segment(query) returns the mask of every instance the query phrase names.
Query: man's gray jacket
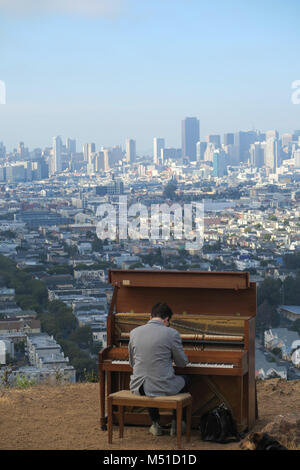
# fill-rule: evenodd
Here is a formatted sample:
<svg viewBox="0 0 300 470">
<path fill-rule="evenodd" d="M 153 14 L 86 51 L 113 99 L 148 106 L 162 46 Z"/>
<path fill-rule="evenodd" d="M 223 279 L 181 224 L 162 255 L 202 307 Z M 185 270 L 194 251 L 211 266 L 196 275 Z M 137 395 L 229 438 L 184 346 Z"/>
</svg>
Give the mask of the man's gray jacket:
<svg viewBox="0 0 300 470">
<path fill-rule="evenodd" d="M 165 326 L 160 320 L 151 320 L 146 324 L 138 327 L 132 330 L 130 334 L 129 348 L 129 361 L 133 371 L 130 380 L 130 390 L 135 394 L 139 395 L 139 389 L 143 383 L 146 396 L 158 396 L 175 395 L 184 387 L 185 383 L 183 376 L 176 376 L 172 364 L 173 360 L 178 367 L 185 367 L 188 361 L 183 349 L 182 342 L 179 334 L 175 329 Z"/>
</svg>

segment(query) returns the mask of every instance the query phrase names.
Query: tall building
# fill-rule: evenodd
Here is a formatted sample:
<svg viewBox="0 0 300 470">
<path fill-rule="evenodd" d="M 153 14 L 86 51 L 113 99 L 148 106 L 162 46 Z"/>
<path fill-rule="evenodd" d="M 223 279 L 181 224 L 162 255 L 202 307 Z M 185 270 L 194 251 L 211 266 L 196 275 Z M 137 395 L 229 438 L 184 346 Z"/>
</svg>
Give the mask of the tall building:
<svg viewBox="0 0 300 470">
<path fill-rule="evenodd" d="M 290 133 L 286 133 L 284 134 L 283 134 L 281 138 L 282 142 L 282 147 L 284 147 L 289 146 L 289 145 L 293 140 L 293 135 Z"/>
<path fill-rule="evenodd" d="M 89 163 L 91 163 L 91 159 L 93 154 L 96 152 L 96 147 L 95 143 L 89 143 L 88 146 L 88 159 Z"/>
<path fill-rule="evenodd" d="M 164 138 L 160 138 L 154 137 L 153 142 L 153 160 L 154 164 L 159 164 L 161 159 L 161 150 L 165 148 L 165 142 Z"/>
<path fill-rule="evenodd" d="M 123 156 L 123 152 L 121 146 L 115 146 L 110 149 L 110 156 L 109 163 L 110 167 L 114 166 L 114 165 L 119 163 L 122 160 Z"/>
<path fill-rule="evenodd" d="M 66 148 L 69 153 L 69 154 L 76 153 L 76 141 L 75 139 L 67 138 L 66 141 Z"/>
<path fill-rule="evenodd" d="M 196 145 L 196 158 L 197 162 L 205 160 L 204 159 L 205 153 L 207 146 L 207 142 L 204 142 L 198 141 Z"/>
<path fill-rule="evenodd" d="M 83 144 L 82 151 L 83 149 L 84 161 L 88 161 L 88 144 Z"/>
<path fill-rule="evenodd" d="M 56 136 L 58 137 L 53 137 L 53 150 L 51 170 L 51 174 L 58 173 L 62 171 L 62 141 L 60 136 Z"/>
<path fill-rule="evenodd" d="M 17 148 L 18 158 L 21 160 L 29 158 L 29 155 L 28 148 L 25 148 L 24 143 L 25 142 L 19 142 L 18 149 Z"/>
<path fill-rule="evenodd" d="M 230 144 L 226 145 L 224 143 L 222 147 L 225 152 L 226 152 L 228 156 L 229 164 L 234 166 L 238 164 L 237 161 L 238 161 L 237 154 L 237 150 L 234 144 Z"/>
<path fill-rule="evenodd" d="M 182 122 L 182 158 L 188 157 L 190 161 L 196 161 L 196 145 L 200 138 L 200 129 L 199 120 L 194 117 L 186 117 Z"/>
<path fill-rule="evenodd" d="M 96 172 L 103 171 L 108 171 L 110 168 L 109 163 L 109 159 L 110 153 L 109 149 L 103 149 L 102 151 L 98 152 L 95 158 L 95 170 Z"/>
<path fill-rule="evenodd" d="M 91 163 L 91 157 L 94 152 L 95 154 L 96 148 L 95 143 L 87 143 L 83 145 L 84 162 L 85 161 Z"/>
<path fill-rule="evenodd" d="M 300 136 L 300 130 L 296 130 L 293 132 L 292 139 L 293 141 L 298 142 L 298 140 Z"/>
<path fill-rule="evenodd" d="M 204 156 L 204 160 L 207 161 L 213 162 L 213 160 L 214 154 L 217 149 L 214 143 L 208 142 L 207 141 L 206 151 L 205 149 Z"/>
<path fill-rule="evenodd" d="M 279 134 L 277 130 L 270 130 L 266 132 L 266 140 L 273 138 L 274 139 L 278 140 L 279 138 Z"/>
<path fill-rule="evenodd" d="M 218 149 L 214 152 L 213 157 L 213 176 L 216 177 L 222 177 L 226 175 L 227 173 L 227 166 L 229 162 L 228 160 L 228 156 L 222 149 Z"/>
<path fill-rule="evenodd" d="M 232 133 L 225 133 L 224 136 L 224 144 L 225 146 L 229 145 L 233 145 L 234 143 L 234 134 Z"/>
<path fill-rule="evenodd" d="M 250 162 L 252 167 L 256 168 L 260 168 L 264 165 L 265 155 L 265 142 L 256 142 L 250 145 Z"/>
<path fill-rule="evenodd" d="M 272 138 L 267 138 L 265 146 L 265 166 L 269 168 L 270 168 L 274 173 L 276 169 L 280 164 L 280 149 L 279 140 L 276 139 L 271 137 Z"/>
<path fill-rule="evenodd" d="M 255 131 L 238 131 L 234 136 L 234 143 L 236 154 L 236 160 L 237 158 L 236 164 L 243 163 L 247 163 L 250 157 L 250 145 L 255 142 L 257 141 L 257 132 Z"/>
<path fill-rule="evenodd" d="M 136 160 L 136 141 L 132 139 L 127 139 L 126 142 L 126 161 L 130 163 L 134 163 Z"/>
<path fill-rule="evenodd" d="M 0 142 L 0 158 L 4 158 L 6 153 L 6 149 L 3 143 L 4 142 Z"/>
<path fill-rule="evenodd" d="M 217 149 L 221 147 L 221 139 L 220 135 L 208 135 L 206 139 L 207 141 L 207 143 L 213 143 Z"/>
<path fill-rule="evenodd" d="M 299 169 L 300 167 L 300 150 L 296 150 L 294 154 L 295 162 L 295 168 Z"/>
<path fill-rule="evenodd" d="M 181 147 L 180 149 L 172 148 L 162 148 L 160 154 L 160 160 L 163 165 L 165 161 L 169 159 L 174 160 L 179 160 L 181 157 Z"/>
</svg>

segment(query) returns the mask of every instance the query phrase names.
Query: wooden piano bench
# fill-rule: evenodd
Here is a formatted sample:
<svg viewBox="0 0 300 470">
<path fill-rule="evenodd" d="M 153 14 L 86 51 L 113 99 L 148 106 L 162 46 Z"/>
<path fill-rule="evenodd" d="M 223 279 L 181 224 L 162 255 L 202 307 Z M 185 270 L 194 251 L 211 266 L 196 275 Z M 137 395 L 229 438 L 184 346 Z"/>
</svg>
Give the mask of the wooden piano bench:
<svg viewBox="0 0 300 470">
<path fill-rule="evenodd" d="M 186 417 L 186 439 L 188 443 L 190 438 L 192 406 L 192 396 L 188 393 L 182 393 L 171 396 L 161 396 L 155 397 L 139 396 L 134 394 L 127 390 L 121 390 L 123 391 L 116 392 L 109 395 L 107 401 L 108 407 L 108 443 L 112 444 L 113 413 L 112 409 L 114 404 L 119 407 L 119 437 L 122 438 L 124 429 L 124 406 L 137 406 L 141 407 L 176 410 L 177 424 L 177 447 L 181 449 L 181 435 L 182 431 L 181 427 L 182 423 L 182 412 L 185 407 L 187 408 Z"/>
</svg>

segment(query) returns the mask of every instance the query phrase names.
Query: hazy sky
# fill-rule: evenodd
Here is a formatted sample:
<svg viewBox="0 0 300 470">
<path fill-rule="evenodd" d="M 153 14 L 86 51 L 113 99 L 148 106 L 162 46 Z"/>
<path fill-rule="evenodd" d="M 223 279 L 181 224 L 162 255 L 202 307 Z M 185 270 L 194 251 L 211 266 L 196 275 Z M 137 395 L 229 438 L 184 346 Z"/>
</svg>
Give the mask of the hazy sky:
<svg viewBox="0 0 300 470">
<path fill-rule="evenodd" d="M 127 137 L 136 139 L 138 152 L 151 152 L 153 136 L 165 137 L 167 146 L 181 147 L 181 121 L 186 115 L 199 117 L 201 140 L 209 133 L 220 133 L 257 128 L 263 130 L 277 128 L 281 133 L 300 128 L 300 105 L 291 104 L 292 82 L 300 79 L 299 53 L 300 49 L 300 0 L 34 0 L 0 0 L 0 79 L 6 83 L 7 105 L 0 105 L 0 141 L 4 141 L 10 151 L 21 140 L 30 148 L 51 146 L 53 135 L 77 138 L 78 144 L 94 141 L 97 146 L 124 145 Z"/>
</svg>

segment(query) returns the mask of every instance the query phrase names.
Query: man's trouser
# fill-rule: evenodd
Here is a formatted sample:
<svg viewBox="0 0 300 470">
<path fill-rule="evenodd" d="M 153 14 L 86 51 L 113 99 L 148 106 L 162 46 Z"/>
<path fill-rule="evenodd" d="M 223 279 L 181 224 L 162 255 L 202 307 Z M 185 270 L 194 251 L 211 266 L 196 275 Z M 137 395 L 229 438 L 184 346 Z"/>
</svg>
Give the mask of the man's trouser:
<svg viewBox="0 0 300 470">
<path fill-rule="evenodd" d="M 151 420 L 153 422 L 159 422 L 160 417 L 158 408 L 148 408 L 148 412 Z M 185 381 L 185 385 L 184 386 L 178 393 L 186 393 L 189 391 L 188 388 L 190 380 L 191 379 L 187 376 L 181 376 L 183 377 Z M 145 396 L 146 396 L 143 384 L 139 387 L 139 391 L 140 395 Z M 183 413 L 183 418 L 185 421 L 186 413 L 186 408 L 184 408 Z M 176 419 L 176 410 L 173 410 L 173 419 Z"/>
</svg>

